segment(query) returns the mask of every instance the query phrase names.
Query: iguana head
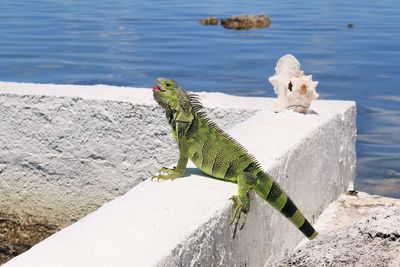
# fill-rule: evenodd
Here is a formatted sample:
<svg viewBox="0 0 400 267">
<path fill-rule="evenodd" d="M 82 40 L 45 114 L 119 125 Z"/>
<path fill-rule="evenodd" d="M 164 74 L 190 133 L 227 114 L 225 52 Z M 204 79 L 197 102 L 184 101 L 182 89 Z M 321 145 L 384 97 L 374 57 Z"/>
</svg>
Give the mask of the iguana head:
<svg viewBox="0 0 400 267">
<path fill-rule="evenodd" d="M 175 107 L 178 103 L 178 89 L 179 87 L 175 81 L 171 79 L 161 78 L 157 78 L 155 82 L 156 82 L 157 85 L 153 86 L 152 91 L 153 89 L 153 96 L 157 103 L 165 109 Z"/>
<path fill-rule="evenodd" d="M 158 78 L 154 81 L 158 84 L 152 87 L 153 93 L 154 98 L 159 105 L 167 111 L 167 115 L 171 113 L 176 114 L 178 119 L 181 121 L 189 121 L 193 118 L 192 113 L 192 108 L 189 96 L 174 80 L 165 78 Z"/>
</svg>

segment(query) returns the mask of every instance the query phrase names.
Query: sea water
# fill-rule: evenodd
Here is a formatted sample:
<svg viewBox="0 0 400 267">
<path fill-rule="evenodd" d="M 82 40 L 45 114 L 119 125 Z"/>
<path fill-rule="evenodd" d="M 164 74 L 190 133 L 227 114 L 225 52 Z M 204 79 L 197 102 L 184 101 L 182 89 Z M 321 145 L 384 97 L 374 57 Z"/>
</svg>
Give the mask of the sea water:
<svg viewBox="0 0 400 267">
<path fill-rule="evenodd" d="M 216 91 L 243 96 L 274 96 L 272 87 L 265 79 L 274 73 L 275 61 L 284 54 L 292 53 L 299 59 L 306 74 L 313 74 L 314 80 L 319 81 L 318 91 L 321 99 L 340 99 L 357 101 L 358 112 L 357 119 L 358 136 L 357 147 L 357 189 L 382 195 L 400 197 L 400 9 L 400 0 L 362 1 L 297 1 L 259 0 L 255 1 L 219 0 L 186 1 L 182 0 L 84 0 L 2 0 L 0 4 L 0 80 L 20 82 L 123 85 L 146 87 L 151 87 L 156 76 L 170 77 L 179 81 L 186 89 L 194 91 Z M 245 13 L 252 14 L 266 13 L 273 20 L 270 28 L 246 31 L 227 30 L 219 26 L 202 26 L 196 21 L 209 15 L 221 18 Z"/>
</svg>

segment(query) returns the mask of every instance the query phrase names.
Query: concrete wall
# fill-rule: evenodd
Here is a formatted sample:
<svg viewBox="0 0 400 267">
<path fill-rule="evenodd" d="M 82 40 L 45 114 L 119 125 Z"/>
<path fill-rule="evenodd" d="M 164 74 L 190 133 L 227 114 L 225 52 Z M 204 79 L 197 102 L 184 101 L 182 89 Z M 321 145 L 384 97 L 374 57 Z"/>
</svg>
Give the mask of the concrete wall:
<svg viewBox="0 0 400 267">
<path fill-rule="evenodd" d="M 252 195 L 251 211 L 246 226 L 233 241 L 229 220 L 230 204 L 228 199 L 236 190 L 236 185 L 211 179 L 200 174 L 192 165 L 187 172 L 187 177 L 173 181 L 159 182 L 144 181 L 125 194 L 106 204 L 96 211 L 40 243 L 27 252 L 9 262 L 6 266 L 218 266 L 260 266 L 283 255 L 286 251 L 295 247 L 302 238 L 302 234 L 282 216 L 257 196 Z M 264 169 L 273 174 L 309 219 L 313 222 L 329 203 L 335 199 L 351 185 L 354 178 L 355 162 L 355 106 L 353 102 L 335 101 L 317 101 L 313 104 L 314 114 L 306 115 L 289 112 L 275 114 L 268 109 L 272 100 L 234 97 L 219 94 L 206 94 L 202 96 L 206 106 L 230 109 L 226 114 L 234 113 L 238 121 L 248 118 L 227 131 L 246 147 L 260 162 Z M 108 119 L 99 120 L 91 126 L 97 136 L 107 135 L 113 137 L 112 141 L 98 137 L 101 142 L 92 141 L 91 145 L 82 150 L 79 159 L 86 159 L 94 171 L 101 166 L 105 172 L 114 173 L 114 177 L 99 174 L 85 178 L 85 172 L 74 176 L 77 181 L 91 181 L 99 176 L 104 178 L 96 181 L 100 184 L 90 188 L 92 194 L 103 194 L 112 199 L 110 192 L 115 192 L 114 196 L 123 193 L 124 189 L 112 190 L 108 186 L 118 188 L 124 183 L 129 186 L 128 178 L 135 174 L 124 174 L 130 169 L 118 170 L 95 163 L 112 161 L 118 169 L 123 168 L 120 162 L 123 158 L 131 164 L 135 159 L 135 153 L 145 154 L 154 153 L 147 157 L 151 162 L 144 169 L 170 163 L 161 161 L 170 154 L 157 149 L 165 145 L 165 152 L 171 144 L 157 140 L 165 135 L 160 133 L 161 113 L 149 102 L 147 117 L 153 114 L 147 124 L 133 125 L 141 120 L 147 121 L 146 117 L 137 117 L 135 121 L 125 114 L 137 109 L 138 100 L 121 100 L 104 101 L 108 96 L 94 101 L 84 98 L 85 108 L 80 110 L 80 116 L 90 116 L 78 127 L 71 125 L 67 129 L 82 129 L 100 114 L 109 118 L 110 124 L 101 124 Z M 132 152 L 125 146 L 137 143 L 128 134 L 142 129 L 141 138 L 152 137 L 147 141 L 137 141 L 144 146 Z M 74 197 L 66 201 L 87 202 L 89 198 L 82 197 L 77 201 Z M 57 106 L 66 101 L 76 101 L 69 96 L 61 99 Z M 247 109 L 242 117 L 233 107 Z M 26 93 L 22 90 L 14 97 L 24 99 Z M 150 91 L 143 91 L 144 97 L 151 101 Z M 132 91 L 128 90 L 117 94 L 133 96 Z M 36 96 L 31 99 L 51 99 L 51 96 L 41 97 Z M 220 116 L 221 121 L 227 122 L 230 116 Z M 103 146 L 100 153 L 97 148 L 106 142 L 108 146 Z M 8 183 L 13 184 L 18 179 L 12 178 Z M 83 134 L 80 140 L 89 140 Z M 71 184 L 63 185 L 67 191 Z M 58 101 L 59 96 L 48 102 Z M 38 182 L 45 178 L 36 177 Z M 104 128 L 98 129 L 99 122 Z M 44 188 L 48 186 L 43 180 Z M 19 165 L 16 161 L 11 165 Z M 253 116 L 249 116 L 262 109 Z"/>
<path fill-rule="evenodd" d="M 93 211 L 102 204 L 126 192 L 134 186 L 157 172 L 159 167 L 174 164 L 178 157 L 178 152 L 161 109 L 157 107 L 150 89 L 125 88 L 108 86 L 80 86 L 0 83 L 0 212 L 18 218 L 21 222 L 33 224 L 39 223 L 63 227 Z M 225 129 L 229 128 L 246 119 L 262 107 L 262 101 L 243 102 L 239 105 L 234 105 L 235 98 L 228 99 L 219 105 L 208 100 L 210 116 Z"/>
</svg>

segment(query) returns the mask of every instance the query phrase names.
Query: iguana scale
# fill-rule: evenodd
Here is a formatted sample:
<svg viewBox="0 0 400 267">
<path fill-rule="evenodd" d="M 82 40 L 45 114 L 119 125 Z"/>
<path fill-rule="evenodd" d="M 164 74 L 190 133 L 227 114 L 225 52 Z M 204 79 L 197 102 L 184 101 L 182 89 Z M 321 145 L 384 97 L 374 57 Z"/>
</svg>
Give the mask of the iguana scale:
<svg viewBox="0 0 400 267">
<path fill-rule="evenodd" d="M 214 178 L 237 183 L 238 187 L 237 195 L 232 196 L 233 206 L 231 224 L 234 224 L 233 236 L 234 238 L 242 212 L 244 215 L 244 220 L 239 229 L 243 228 L 250 206 L 249 192 L 252 190 L 269 203 L 286 217 L 309 239 L 313 239 L 318 234 L 289 197 L 279 185 L 269 174 L 262 170 L 260 165 L 253 156 L 249 154 L 247 150 L 210 120 L 205 114 L 202 106 L 197 95 L 186 93 L 174 80 L 163 78 L 158 78 L 153 89 L 154 99 L 165 111 L 168 122 L 172 129 L 173 136 L 179 146 L 179 159 L 176 167 L 172 169 L 162 167 L 159 175 L 152 177 L 163 180 L 174 179 L 183 176 L 189 159 L 204 173 Z"/>
</svg>

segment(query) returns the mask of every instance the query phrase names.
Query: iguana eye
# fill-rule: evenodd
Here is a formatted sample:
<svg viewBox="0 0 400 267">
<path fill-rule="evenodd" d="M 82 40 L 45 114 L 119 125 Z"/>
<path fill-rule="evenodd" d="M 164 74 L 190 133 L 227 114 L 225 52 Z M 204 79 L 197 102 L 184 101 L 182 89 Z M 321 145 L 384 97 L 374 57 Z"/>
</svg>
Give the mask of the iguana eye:
<svg viewBox="0 0 400 267">
<path fill-rule="evenodd" d="M 290 81 L 288 85 L 288 88 L 291 93 L 292 91 L 292 89 L 293 85 L 291 81 Z"/>
<path fill-rule="evenodd" d="M 168 88 L 169 86 L 170 88 L 171 84 L 170 82 L 166 82 L 165 84 Z"/>
</svg>

